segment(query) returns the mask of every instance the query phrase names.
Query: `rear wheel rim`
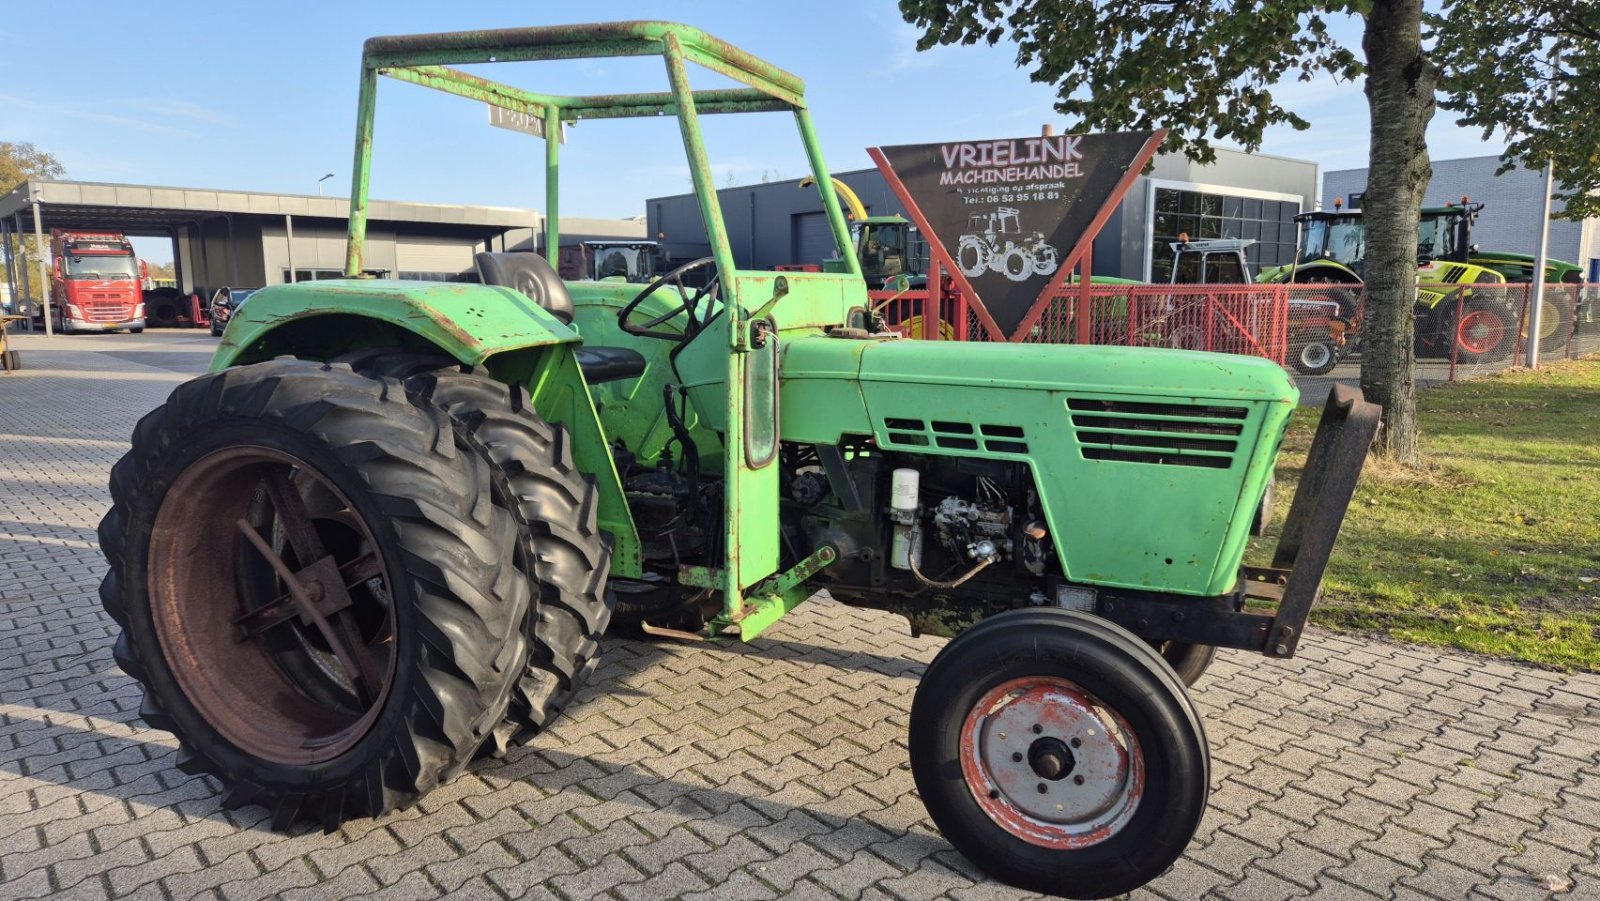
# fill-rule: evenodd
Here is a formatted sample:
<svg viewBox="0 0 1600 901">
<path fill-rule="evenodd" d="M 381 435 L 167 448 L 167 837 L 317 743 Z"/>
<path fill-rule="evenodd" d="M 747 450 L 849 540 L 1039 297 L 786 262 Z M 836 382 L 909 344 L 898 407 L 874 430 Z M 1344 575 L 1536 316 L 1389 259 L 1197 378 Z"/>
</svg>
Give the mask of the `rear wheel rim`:
<svg viewBox="0 0 1600 901">
<path fill-rule="evenodd" d="M 1469 353 L 1480 354 L 1488 352 L 1498 346 L 1504 338 L 1504 324 L 1500 317 L 1486 311 L 1478 310 L 1469 312 L 1463 317 L 1458 332 L 1458 340 L 1461 348 Z"/>
<path fill-rule="evenodd" d="M 1300 356 L 1302 365 L 1308 369 L 1320 369 L 1329 364 L 1332 352 L 1326 343 L 1318 341 L 1312 341 L 1303 346 Z"/>
<path fill-rule="evenodd" d="M 389 695 L 397 670 L 396 626 L 387 568 L 371 531 L 345 495 L 323 474 L 296 456 L 265 447 L 235 446 L 213 451 L 188 466 L 167 490 L 150 536 L 149 590 L 155 633 L 165 659 L 185 698 L 220 735 L 246 754 L 290 766 L 327 762 L 353 747 L 373 727 Z M 292 575 L 322 617 L 320 623 L 302 613 L 267 554 Z M 319 544 L 325 556 L 307 566 L 298 557 Z M 308 522 L 316 542 L 307 547 L 305 531 L 294 523 Z M 240 522 L 250 525 L 260 543 L 251 542 Z M 275 491 L 287 510 L 273 503 Z"/>
<path fill-rule="evenodd" d="M 979 808 L 1002 830 L 1030 844 L 1061 850 L 1075 850 L 1098 844 L 1117 834 L 1137 810 L 1145 788 L 1145 760 L 1134 733 L 1122 717 L 1072 681 L 1051 675 L 1008 680 L 987 692 L 967 714 L 960 733 L 960 759 L 964 777 Z"/>
</svg>

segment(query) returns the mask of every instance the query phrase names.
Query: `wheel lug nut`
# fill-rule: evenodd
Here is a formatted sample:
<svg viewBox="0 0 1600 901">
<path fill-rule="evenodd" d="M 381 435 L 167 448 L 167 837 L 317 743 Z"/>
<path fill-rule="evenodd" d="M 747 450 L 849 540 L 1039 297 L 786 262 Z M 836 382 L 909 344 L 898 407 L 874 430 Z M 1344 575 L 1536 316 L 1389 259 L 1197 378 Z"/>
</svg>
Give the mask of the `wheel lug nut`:
<svg viewBox="0 0 1600 901">
<path fill-rule="evenodd" d="M 1073 777 L 1075 785 L 1083 785 L 1085 781 L 1084 777 L 1082 775 L 1078 775 Z"/>
<path fill-rule="evenodd" d="M 1018 752 L 1014 752 L 1012 756 L 1013 762 L 1020 762 L 1024 759 L 1022 753 Z"/>
<path fill-rule="evenodd" d="M 1047 784 L 1040 782 L 1037 787 L 1040 794 L 1044 794 L 1048 792 L 1048 788 Z"/>
<path fill-rule="evenodd" d="M 1081 747 L 1082 743 L 1081 738 L 1073 737 L 1070 741 L 1071 747 L 1076 748 Z"/>
<path fill-rule="evenodd" d="M 1032 731 L 1036 734 L 1041 734 L 1043 731 L 1042 725 L 1036 724 L 1032 726 Z"/>
</svg>

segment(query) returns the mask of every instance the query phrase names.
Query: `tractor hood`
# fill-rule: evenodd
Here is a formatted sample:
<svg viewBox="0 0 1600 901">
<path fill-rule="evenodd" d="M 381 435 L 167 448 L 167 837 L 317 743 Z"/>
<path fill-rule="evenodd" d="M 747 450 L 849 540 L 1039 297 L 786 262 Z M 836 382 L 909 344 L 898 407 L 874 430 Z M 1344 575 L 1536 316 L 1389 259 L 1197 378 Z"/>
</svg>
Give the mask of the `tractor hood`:
<svg viewBox="0 0 1600 901">
<path fill-rule="evenodd" d="M 862 381 L 899 382 L 921 385 L 956 385 L 1014 389 L 1085 392 L 1239 401 L 1296 402 L 1299 393 L 1284 368 L 1263 358 L 1167 349 L 967 342 L 898 341 L 872 342 L 861 351 L 859 377 Z"/>
</svg>

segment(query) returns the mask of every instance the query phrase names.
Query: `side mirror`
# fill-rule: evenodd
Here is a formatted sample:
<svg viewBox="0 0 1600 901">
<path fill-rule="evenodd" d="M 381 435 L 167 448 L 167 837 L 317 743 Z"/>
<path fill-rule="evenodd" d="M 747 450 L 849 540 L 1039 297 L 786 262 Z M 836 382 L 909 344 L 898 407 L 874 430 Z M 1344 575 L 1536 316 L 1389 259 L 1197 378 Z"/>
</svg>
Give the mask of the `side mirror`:
<svg viewBox="0 0 1600 901">
<path fill-rule="evenodd" d="M 53 259 L 53 271 L 56 278 L 60 280 L 63 276 L 63 261 L 59 256 Z"/>
<path fill-rule="evenodd" d="M 1476 254 L 1480 252 L 1480 244 L 1474 243 L 1469 245 L 1468 250 L 1470 254 Z"/>
</svg>

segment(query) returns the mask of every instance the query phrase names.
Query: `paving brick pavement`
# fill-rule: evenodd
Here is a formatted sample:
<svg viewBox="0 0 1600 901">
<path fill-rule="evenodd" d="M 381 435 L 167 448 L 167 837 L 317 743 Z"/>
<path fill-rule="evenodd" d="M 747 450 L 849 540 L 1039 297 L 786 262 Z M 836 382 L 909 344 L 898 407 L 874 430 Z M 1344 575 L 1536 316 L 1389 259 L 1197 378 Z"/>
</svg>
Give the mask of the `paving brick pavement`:
<svg viewBox="0 0 1600 901">
<path fill-rule="evenodd" d="M 93 592 L 102 570 L 93 531 L 105 505 L 104 480 L 137 418 L 204 363 L 211 344 L 200 335 L 149 332 L 137 338 L 22 339 L 26 370 L 0 379 L 0 899 L 142 897 L 167 899 L 374 898 L 1012 898 L 1020 894 L 987 881 L 932 830 L 907 771 L 904 730 L 916 678 L 942 642 L 908 636 L 902 620 L 821 600 L 804 606 L 751 647 L 704 648 L 611 641 L 598 675 L 561 723 L 531 747 L 473 769 L 407 811 L 323 833 L 272 834 L 262 809 L 222 810 L 214 782 L 178 771 L 172 738 L 141 725 L 138 690 L 111 662 L 112 629 Z M 1600 676 L 1558 674 L 1447 652 L 1313 631 L 1297 659 L 1281 664 L 1225 652 L 1195 692 L 1212 743 L 1214 800 L 1187 856 L 1137 898 L 1350 898 L 1521 899 L 1547 896 L 1534 880 L 1549 873 L 1573 883 L 1569 898 L 1600 898 Z"/>
</svg>

